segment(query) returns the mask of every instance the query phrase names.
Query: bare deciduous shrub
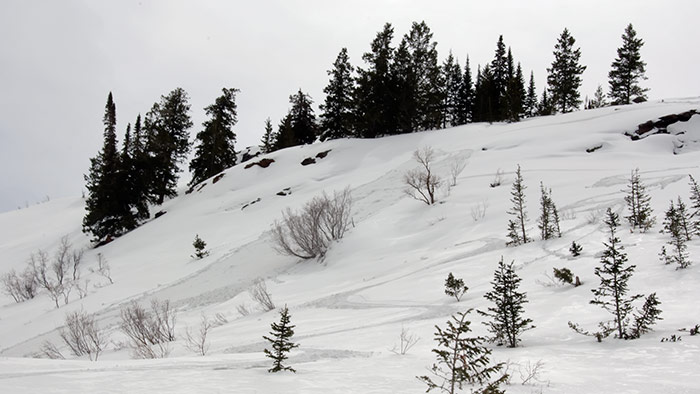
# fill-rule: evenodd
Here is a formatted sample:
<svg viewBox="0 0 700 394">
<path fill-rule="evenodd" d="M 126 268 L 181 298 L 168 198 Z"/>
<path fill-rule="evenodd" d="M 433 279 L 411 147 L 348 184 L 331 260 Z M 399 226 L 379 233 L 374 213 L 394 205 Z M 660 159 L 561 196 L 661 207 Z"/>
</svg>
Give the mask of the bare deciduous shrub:
<svg viewBox="0 0 700 394">
<path fill-rule="evenodd" d="M 13 270 L 3 275 L 0 279 L 0 283 L 2 283 L 3 293 L 10 296 L 18 303 L 34 298 L 36 296 L 38 284 L 35 279 L 33 271 L 29 268 L 19 275 Z"/>
<path fill-rule="evenodd" d="M 209 348 L 209 343 L 207 339 L 209 331 L 213 328 L 213 323 L 207 319 L 205 315 L 202 315 L 198 330 L 194 333 L 190 331 L 189 326 L 186 330 L 185 337 L 185 346 L 190 350 L 200 355 L 205 356 Z"/>
<path fill-rule="evenodd" d="M 80 356 L 87 355 L 90 360 L 96 361 L 108 342 L 108 338 L 106 332 L 99 327 L 95 321 L 95 316 L 82 311 L 76 311 L 66 315 L 65 322 L 65 327 L 58 331 L 63 341 L 75 356 Z"/>
<path fill-rule="evenodd" d="M 586 217 L 586 223 L 592 225 L 597 224 L 604 215 L 605 214 L 605 210 L 601 209 L 596 209 L 589 211 Z"/>
<path fill-rule="evenodd" d="M 408 186 L 404 191 L 407 195 L 428 205 L 433 205 L 436 201 L 436 192 L 442 183 L 440 177 L 432 173 L 432 165 L 435 158 L 435 151 L 429 146 L 414 151 L 413 158 L 419 163 L 420 167 L 409 171 L 404 176 L 404 183 Z"/>
<path fill-rule="evenodd" d="M 572 208 L 568 208 L 563 210 L 561 214 L 561 218 L 563 221 L 570 220 L 575 220 L 577 216 L 576 211 Z"/>
<path fill-rule="evenodd" d="M 238 312 L 241 316 L 246 316 L 250 315 L 251 311 L 247 304 L 243 303 L 241 304 L 239 304 L 236 308 Z"/>
<path fill-rule="evenodd" d="M 129 338 L 133 356 L 139 358 L 162 358 L 167 356 L 170 351 L 169 342 L 175 341 L 175 336 L 174 331 L 176 318 L 175 313 L 170 307 L 169 301 L 160 302 L 156 299 L 151 301 L 151 306 L 150 310 L 146 310 L 134 301 L 121 309 L 121 329 Z"/>
<path fill-rule="evenodd" d="M 38 358 L 61 359 L 65 359 L 65 358 L 55 345 L 49 341 L 44 341 L 41 346 L 39 352 L 34 356 Z"/>
<path fill-rule="evenodd" d="M 457 178 L 461 172 L 465 169 L 467 162 L 466 158 L 460 157 L 455 157 L 450 163 L 450 186 L 457 186 Z"/>
<path fill-rule="evenodd" d="M 485 217 L 486 212 L 489 205 L 488 200 L 484 200 L 472 208 L 471 209 L 471 216 L 475 223 L 476 222 L 477 222 Z"/>
<path fill-rule="evenodd" d="M 399 343 L 393 346 L 390 350 L 393 353 L 399 355 L 405 355 L 421 338 L 412 334 L 411 334 L 409 330 L 402 326 L 402 328 L 399 339 Z"/>
<path fill-rule="evenodd" d="M 306 204 L 299 212 L 295 212 L 288 208 L 284 211 L 281 222 L 275 222 L 272 229 L 272 235 L 276 250 L 280 253 L 304 259 L 322 258 L 325 254 L 332 241 L 341 239 L 352 224 L 351 212 L 352 204 L 351 192 L 347 188 L 340 192 L 334 192 L 332 199 L 327 194 L 314 198 Z"/>
<path fill-rule="evenodd" d="M 266 287 L 265 281 L 261 279 L 257 279 L 248 291 L 248 292 L 252 299 L 258 303 L 262 307 L 264 311 L 270 311 L 275 309 L 275 306 L 271 298 L 271 296 Z"/>
<path fill-rule="evenodd" d="M 490 183 L 490 187 L 494 188 L 499 186 L 502 184 L 503 178 L 503 170 L 500 168 L 499 168 L 494 176 L 494 178 L 492 182 Z"/>
<path fill-rule="evenodd" d="M 540 360 L 536 361 L 538 362 L 533 363 L 528 361 L 523 365 L 519 365 L 518 369 L 521 380 L 522 385 L 538 383 L 543 384 L 549 383 L 541 380 L 541 374 L 544 369 L 544 363 Z"/>
<path fill-rule="evenodd" d="M 98 264 L 97 269 L 90 269 L 91 272 L 96 273 L 109 280 L 110 284 L 114 283 L 111 277 L 111 271 L 110 266 L 106 258 L 100 253 L 97 256 L 98 260 Z"/>
<path fill-rule="evenodd" d="M 59 306 L 59 302 L 62 297 L 66 300 L 65 294 L 70 292 L 67 279 L 66 274 L 68 267 L 63 265 L 61 260 L 57 260 L 49 266 L 49 258 L 47 253 L 39 249 L 37 252 L 32 254 L 30 258 L 30 267 L 32 268 L 35 279 L 40 287 L 47 291 L 50 297 L 54 302 L 57 309 Z"/>
</svg>

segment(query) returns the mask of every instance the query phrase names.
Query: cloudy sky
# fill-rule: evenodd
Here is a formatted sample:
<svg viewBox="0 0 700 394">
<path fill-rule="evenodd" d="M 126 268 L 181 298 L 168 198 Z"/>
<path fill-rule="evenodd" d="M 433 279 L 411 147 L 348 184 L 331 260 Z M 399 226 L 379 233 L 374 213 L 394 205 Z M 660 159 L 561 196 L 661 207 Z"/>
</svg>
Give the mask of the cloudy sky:
<svg viewBox="0 0 700 394">
<path fill-rule="evenodd" d="M 631 22 L 645 43 L 641 54 L 648 64 L 646 85 L 651 99 L 700 96 L 700 83 L 697 20 L 700 10 L 698 0 L 676 1 L 519 0 L 501 1 L 380 0 L 338 1 L 324 0 L 224 1 L 124 0 L 102 1 L 52 0 L 1 0 L 0 5 L 0 213 L 50 198 L 80 195 L 84 185 L 83 176 L 102 143 L 102 119 L 107 93 L 114 92 L 119 131 L 174 87 L 183 87 L 191 97 L 194 136 L 205 119 L 203 108 L 213 102 L 223 87 L 238 87 L 237 149 L 259 143 L 267 116 L 276 125 L 288 109 L 288 96 L 301 88 L 318 103 L 323 101 L 322 90 L 328 80 L 326 72 L 342 47 L 347 47 L 353 64 L 362 65 L 361 56 L 386 21 L 394 25 L 396 43 L 414 21 L 425 20 L 433 32 L 442 60 L 451 49 L 462 63 L 468 54 L 474 68 L 491 60 L 500 33 L 527 74 L 534 71 L 538 92 L 542 89 L 556 39 L 567 26 L 582 50 L 582 63 L 589 66 L 583 75 L 582 95 L 591 95 L 599 83 L 607 87 L 607 74 L 625 26 Z"/>
</svg>

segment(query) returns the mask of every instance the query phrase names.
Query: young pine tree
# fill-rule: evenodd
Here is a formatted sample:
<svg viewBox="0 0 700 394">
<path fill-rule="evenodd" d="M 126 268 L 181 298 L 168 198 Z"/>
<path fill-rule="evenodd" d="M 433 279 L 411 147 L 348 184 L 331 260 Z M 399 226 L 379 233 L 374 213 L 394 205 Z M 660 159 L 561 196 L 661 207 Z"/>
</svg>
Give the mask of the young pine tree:
<svg viewBox="0 0 700 394">
<path fill-rule="evenodd" d="M 601 266 L 595 268 L 595 275 L 599 277 L 600 281 L 599 287 L 592 290 L 594 298 L 590 303 L 600 306 L 613 315 L 613 324 L 618 338 L 626 338 L 626 330 L 629 323 L 629 316 L 632 310 L 632 302 L 643 295 L 628 296 L 628 282 L 634 271 L 636 265 L 627 265 L 627 256 L 619 238 L 616 234 L 616 230 L 619 225 L 619 217 L 609 207 L 606 212 L 605 224 L 609 227 L 610 235 L 608 242 L 604 244 L 606 248 L 601 257 Z"/>
<path fill-rule="evenodd" d="M 204 129 L 196 135 L 196 141 L 195 156 L 190 163 L 189 168 L 192 173 L 192 178 L 189 184 L 194 185 L 207 179 L 236 164 L 236 155 L 234 147 L 236 136 L 232 128 L 237 122 L 237 106 L 235 100 L 238 89 L 232 88 L 222 88 L 222 95 L 217 98 L 213 104 L 205 108 L 205 112 L 210 118 L 203 123 Z"/>
<path fill-rule="evenodd" d="M 651 293 L 646 299 L 641 309 L 637 310 L 633 317 L 632 327 L 630 329 L 627 335 L 628 339 L 636 339 L 640 337 L 644 334 L 651 331 L 651 326 L 655 324 L 659 320 L 664 320 L 659 316 L 662 312 L 658 307 L 661 303 L 657 298 L 656 293 Z"/>
<path fill-rule="evenodd" d="M 691 192 L 690 196 L 691 204 L 691 212 L 690 214 L 692 222 L 692 225 L 696 234 L 700 237 L 700 188 L 696 182 L 692 175 L 689 175 Z"/>
<path fill-rule="evenodd" d="M 638 167 L 631 174 L 628 186 L 628 195 L 624 198 L 630 212 L 630 216 L 626 216 L 632 228 L 638 228 L 645 232 L 651 228 L 656 221 L 652 214 L 653 211 L 650 205 L 651 198 L 646 191 L 646 187 L 642 182 L 639 173 Z"/>
<path fill-rule="evenodd" d="M 581 75 L 587 67 L 579 64 L 581 53 L 580 48 L 574 49 L 575 40 L 566 28 L 565 28 L 558 40 L 553 53 L 555 58 L 550 68 L 547 68 L 548 75 L 547 79 L 549 90 L 554 108 L 560 112 L 565 113 L 578 109 L 581 103 L 579 88 L 582 82 Z"/>
<path fill-rule="evenodd" d="M 594 95 L 593 99 L 588 102 L 587 110 L 588 109 L 590 109 L 601 108 L 609 105 L 605 98 L 605 94 L 604 93 L 601 85 L 598 85 L 598 86 L 594 94 Z"/>
<path fill-rule="evenodd" d="M 580 256 L 582 249 L 581 245 L 577 243 L 574 241 L 573 240 L 569 250 L 574 258 Z"/>
<path fill-rule="evenodd" d="M 451 127 L 466 123 L 461 119 L 460 110 L 460 96 L 463 83 L 463 79 L 461 67 L 458 60 L 456 60 L 451 51 L 441 68 L 442 74 L 442 80 L 444 84 L 443 107 L 443 116 L 442 114 L 443 123 L 442 127 Z"/>
<path fill-rule="evenodd" d="M 347 48 L 342 48 L 333 65 L 333 69 L 326 71 L 330 77 L 328 84 L 323 90 L 326 95 L 325 101 L 320 107 L 321 112 L 320 119 L 320 130 L 321 140 L 344 138 L 352 136 L 354 133 L 353 104 L 354 86 L 355 81 L 353 77 L 354 68 L 350 63 Z"/>
<path fill-rule="evenodd" d="M 491 375 L 498 375 L 503 367 L 502 363 L 492 365 L 490 360 L 491 350 L 481 344 L 486 340 L 481 337 L 466 337 L 471 330 L 470 326 L 471 322 L 466 317 L 473 309 L 469 309 L 465 312 L 453 316 L 447 322 L 447 326 L 445 330 L 436 325 L 435 339 L 438 343 L 437 348 L 431 351 L 436 354 L 437 360 L 430 370 L 434 377 L 424 376 L 416 377 L 428 386 L 427 392 L 436 389 L 444 393 L 453 394 L 461 390 L 465 384 L 481 385 L 476 391 L 472 389 L 471 393 L 490 394 L 504 393 L 498 386 L 507 380 L 507 375 L 502 375 L 491 382 Z"/>
<path fill-rule="evenodd" d="M 450 272 L 445 282 L 445 294 L 449 296 L 454 297 L 459 302 L 461 297 L 465 294 L 468 288 L 464 283 L 463 279 L 459 278 L 455 278 L 451 272 Z"/>
<path fill-rule="evenodd" d="M 263 336 L 264 339 L 270 342 L 272 350 L 264 349 L 265 355 L 273 360 L 273 366 L 267 372 L 277 372 L 287 370 L 292 372 L 296 372 L 292 367 L 286 366 L 282 363 L 288 358 L 287 353 L 300 345 L 291 342 L 295 326 L 290 324 L 291 316 L 286 305 L 280 312 L 280 323 L 271 322 L 271 328 L 270 337 Z"/>
<path fill-rule="evenodd" d="M 292 106 L 289 112 L 289 117 L 292 134 L 294 138 L 294 145 L 299 145 L 310 144 L 314 142 L 318 135 L 318 127 L 312 106 L 313 102 L 309 95 L 304 93 L 300 90 L 295 94 L 289 96 L 289 101 Z"/>
<path fill-rule="evenodd" d="M 460 86 L 459 95 L 457 117 L 457 124 L 459 125 L 469 123 L 473 121 L 474 99 L 474 88 L 469 61 L 469 57 L 467 57 L 461 84 Z"/>
<path fill-rule="evenodd" d="M 691 263 L 688 256 L 686 243 L 692 236 L 690 224 L 690 217 L 685 208 L 685 206 L 679 196 L 678 201 L 678 205 L 674 205 L 672 200 L 669 208 L 665 214 L 665 219 L 663 224 L 664 232 L 670 234 L 671 239 L 668 243 L 671 247 L 671 254 L 668 254 L 666 248 L 663 247 L 660 257 L 664 260 L 666 264 L 676 264 L 678 269 L 683 269 L 688 267 Z"/>
<path fill-rule="evenodd" d="M 645 102 L 648 89 L 640 87 L 639 82 L 646 79 L 645 72 L 646 63 L 641 60 L 640 50 L 644 43 L 642 39 L 638 38 L 632 24 L 628 24 L 623 35 L 622 34 L 623 45 L 617 49 L 617 57 L 613 62 L 608 76 L 609 78 L 610 95 L 613 105 L 629 104 L 641 100 Z"/>
<path fill-rule="evenodd" d="M 197 234 L 193 242 L 193 246 L 195 249 L 195 253 L 194 257 L 198 258 L 196 259 L 201 259 L 209 255 L 209 251 L 206 250 L 206 242 L 200 238 L 198 234 Z"/>
<path fill-rule="evenodd" d="M 537 96 L 534 79 L 534 72 L 531 71 L 530 79 L 524 104 L 525 117 L 533 117 L 537 115 L 538 111 L 538 101 Z"/>
<path fill-rule="evenodd" d="M 551 189 L 547 190 L 541 182 L 541 213 L 538 219 L 538 228 L 540 229 L 542 241 L 556 237 L 561 237 L 559 218 L 558 211 L 554 202 L 551 196 Z"/>
<path fill-rule="evenodd" d="M 523 304 L 527 303 L 526 294 L 518 291 L 521 279 L 514 271 L 514 261 L 506 265 L 501 257 L 492 282 L 493 289 L 484 296 L 489 301 L 493 302 L 494 306 L 488 308 L 486 312 L 478 311 L 481 315 L 489 317 L 493 320 L 484 323 L 489 327 L 489 331 L 493 334 L 492 340 L 499 345 L 505 344 L 509 347 L 517 347 L 520 341 L 519 336 L 525 331 L 532 328 L 532 320 L 523 317 Z"/>
<path fill-rule="evenodd" d="M 525 196 L 524 192 L 526 188 L 523 182 L 520 165 L 516 171 L 516 178 L 513 184 L 511 192 L 511 201 L 514 205 L 507 213 L 514 216 L 516 218 L 509 220 L 508 227 L 509 232 L 507 236 L 511 239 L 507 243 L 507 245 L 518 245 L 532 241 L 527 236 L 526 231 L 527 213 L 525 209 Z"/>
<path fill-rule="evenodd" d="M 263 154 L 269 153 L 274 150 L 274 136 L 273 127 L 270 118 L 268 117 L 265 122 L 265 131 L 261 140 L 260 148 Z"/>
</svg>

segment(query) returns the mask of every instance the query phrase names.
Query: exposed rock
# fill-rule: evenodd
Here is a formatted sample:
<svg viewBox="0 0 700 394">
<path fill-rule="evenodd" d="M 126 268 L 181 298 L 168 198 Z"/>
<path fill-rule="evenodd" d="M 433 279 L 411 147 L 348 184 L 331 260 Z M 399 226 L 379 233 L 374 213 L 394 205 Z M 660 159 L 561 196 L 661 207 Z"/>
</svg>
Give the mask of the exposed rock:
<svg viewBox="0 0 700 394">
<path fill-rule="evenodd" d="M 164 210 L 162 210 L 160 211 L 155 213 L 154 218 L 155 219 L 156 219 L 166 214 L 168 212 Z"/>
<path fill-rule="evenodd" d="M 222 174 L 219 174 L 215 177 L 213 178 L 212 183 L 215 184 L 225 176 L 225 173 L 220 173 Z"/>
<path fill-rule="evenodd" d="M 286 196 L 291 194 L 291 188 L 288 187 L 277 193 L 276 194 L 276 195 L 281 196 Z"/>
<path fill-rule="evenodd" d="M 658 134 L 669 134 L 668 126 L 678 122 L 687 122 L 695 115 L 700 115 L 699 110 L 690 110 L 679 114 L 671 114 L 658 118 L 658 120 L 650 120 L 638 125 L 638 129 L 633 132 L 627 132 L 624 134 L 628 136 L 633 140 L 637 140 L 648 137 L 648 136 Z"/>
<path fill-rule="evenodd" d="M 257 199 L 253 201 L 242 206 L 241 210 L 242 210 L 246 208 L 251 205 L 261 201 L 261 198 L 257 198 Z"/>
<path fill-rule="evenodd" d="M 320 152 L 314 157 L 321 159 L 325 158 L 331 150 L 330 148 L 329 150 L 321 152 Z"/>
<path fill-rule="evenodd" d="M 316 162 L 317 161 L 313 158 L 307 157 L 301 163 L 302 166 L 306 166 L 311 164 L 315 164 Z"/>
<path fill-rule="evenodd" d="M 595 152 L 597 150 L 602 148 L 602 145 L 599 145 L 589 148 L 586 149 L 586 152 L 589 153 Z"/>
<path fill-rule="evenodd" d="M 270 166 L 270 164 L 274 163 L 276 161 L 273 159 L 265 158 L 257 162 L 247 164 L 243 169 L 247 169 L 252 167 L 256 165 L 260 166 L 262 168 L 266 168 Z"/>
</svg>

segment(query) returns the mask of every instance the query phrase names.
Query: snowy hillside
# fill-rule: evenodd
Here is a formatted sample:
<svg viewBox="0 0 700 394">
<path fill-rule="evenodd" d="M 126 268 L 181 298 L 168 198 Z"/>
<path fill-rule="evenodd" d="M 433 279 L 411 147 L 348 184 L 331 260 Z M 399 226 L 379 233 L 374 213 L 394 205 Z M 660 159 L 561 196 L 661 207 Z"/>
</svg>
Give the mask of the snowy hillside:
<svg viewBox="0 0 700 394">
<path fill-rule="evenodd" d="M 76 291 L 58 310 L 44 293 L 22 304 L 0 295 L 0 393 L 196 393 L 421 393 L 427 388 L 414 377 L 425 374 L 434 361 L 434 325 L 443 326 L 452 314 L 472 308 L 483 310 L 490 304 L 484 299 L 499 259 L 514 260 L 528 298 L 525 313 L 537 327 L 522 334 L 521 348 L 492 347 L 494 360 L 511 363 L 512 380 L 507 393 L 700 393 L 697 363 L 700 358 L 700 338 L 677 330 L 699 325 L 700 239 L 690 240 L 688 249 L 693 265 L 683 271 L 659 262 L 658 253 L 670 237 L 658 231 L 669 201 L 680 195 L 688 203 L 688 173 L 700 180 L 700 115 L 668 127 L 667 134 L 656 134 L 634 141 L 626 135 L 647 121 L 700 108 L 700 99 L 686 99 L 594 110 L 530 119 L 514 124 L 473 124 L 450 129 L 369 140 L 336 140 L 277 151 L 229 169 L 220 180 L 166 202 L 160 209 L 168 212 L 107 245 L 85 251 L 83 277 L 90 280 L 88 295 L 80 300 Z M 618 233 L 636 271 L 630 281 L 630 293 L 657 293 L 664 314 L 653 332 L 633 341 L 608 338 L 600 344 L 567 328 L 568 320 L 592 329 L 609 314 L 589 302 L 599 279 L 593 274 L 607 237 L 602 220 L 606 207 L 626 216 L 623 191 L 635 167 L 648 187 L 658 224 L 648 233 L 631 232 L 626 222 Z M 276 253 L 268 231 L 286 207 L 298 208 L 315 196 L 348 187 L 352 193 L 354 226 L 340 242 L 333 244 L 322 262 L 300 260 Z M 89 247 L 88 238 L 81 233 L 82 199 L 64 199 L 0 215 L 0 273 L 23 270 L 31 253 L 40 248 L 52 254 L 65 235 L 75 247 Z M 120 308 L 133 299 L 143 304 L 153 297 L 171 302 L 177 312 L 176 340 L 166 359 L 134 360 L 122 345 L 127 339 L 119 329 Z M 97 362 L 74 358 L 66 348 L 59 349 L 69 360 L 31 359 L 46 340 L 59 344 L 58 328 L 64 324 L 65 313 L 82 309 L 97 314 L 99 325 L 109 328 L 111 343 Z M 263 278 L 277 307 L 289 306 L 299 348 L 292 351 L 289 361 L 298 373 L 268 374 L 269 362 L 263 354 L 271 322 L 278 320 L 278 311 L 261 312 L 246 291 L 257 278 Z M 411 153 L 429 145 L 437 154 L 434 170 L 447 180 L 452 162 L 467 160 L 455 187 L 441 189 L 438 205 L 429 206 L 404 194 L 403 174 L 417 166 Z M 537 241 L 516 247 L 505 247 L 511 184 L 519 164 L 525 181 L 530 235 Z M 540 241 L 536 226 L 541 182 L 551 190 L 562 217 L 562 238 Z M 184 345 L 185 329 L 196 329 L 202 315 L 220 322 L 209 334 L 211 346 L 206 356 L 197 356 Z M 464 279 L 469 290 L 459 303 L 443 293 L 445 279 L 450 272 Z M 584 283 L 579 287 L 550 284 L 552 267 L 569 267 Z M 389 351 L 398 342 L 402 327 L 421 340 L 404 356 Z M 522 385 L 519 370 L 542 361 L 539 380 Z M 192 243 L 196 233 L 207 242 L 210 255 L 201 260 L 194 259 Z M 95 272 L 98 252 L 110 263 L 114 285 Z M 484 318 L 472 312 L 474 334 L 487 335 Z M 582 255 L 574 260 L 568 250 L 573 240 L 584 246 Z M 275 159 L 269 167 L 243 167 L 264 157 Z M 328 155 L 305 167 L 300 162 L 327 150 Z M 503 185 L 490 188 L 498 169 L 503 170 Z M 682 336 L 681 342 L 660 342 L 673 334 Z M 237 310 L 243 304 L 254 311 L 244 317 Z"/>
</svg>

